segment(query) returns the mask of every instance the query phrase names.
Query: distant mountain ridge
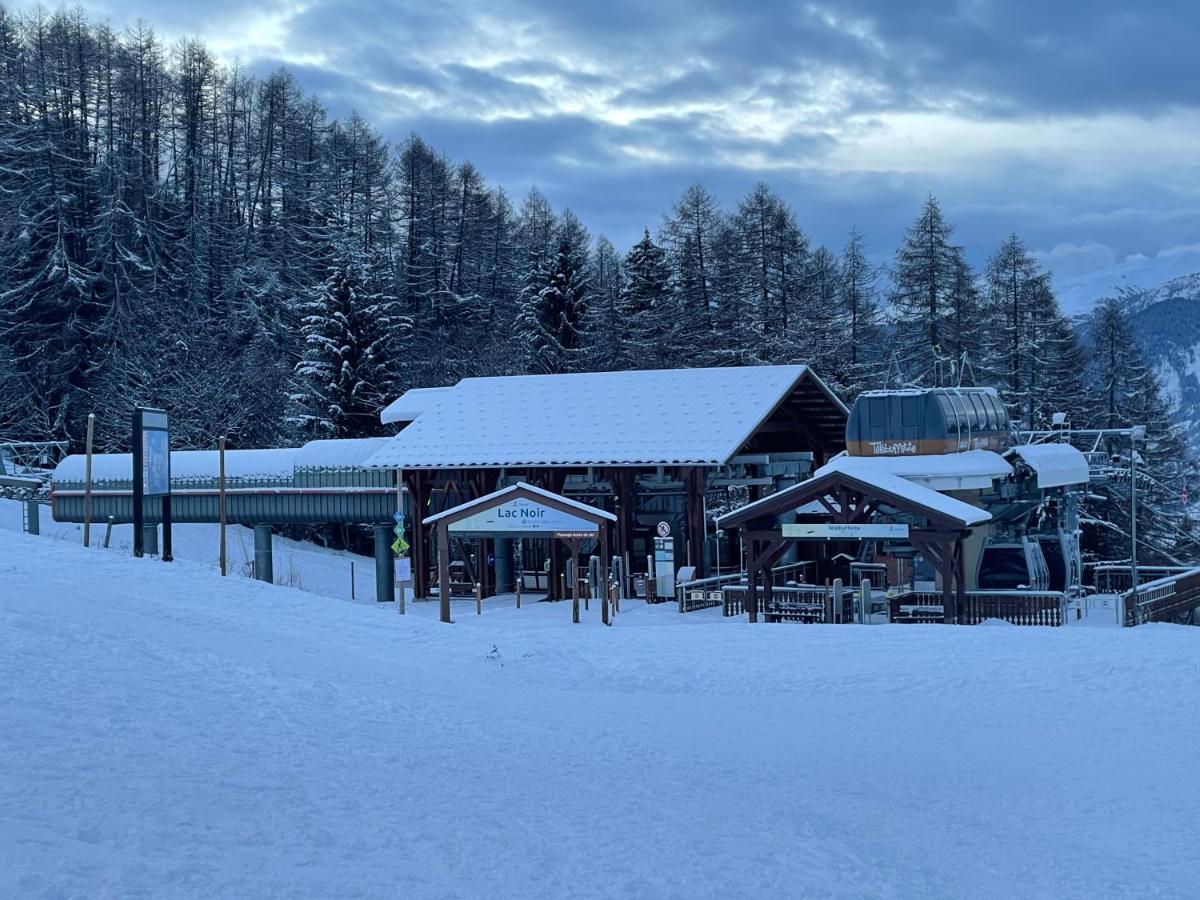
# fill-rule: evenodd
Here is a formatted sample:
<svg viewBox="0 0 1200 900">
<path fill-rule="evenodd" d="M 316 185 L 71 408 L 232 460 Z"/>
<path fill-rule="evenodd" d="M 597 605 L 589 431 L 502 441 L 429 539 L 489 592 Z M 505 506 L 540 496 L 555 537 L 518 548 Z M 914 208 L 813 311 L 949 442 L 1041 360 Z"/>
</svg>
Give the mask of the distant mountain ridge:
<svg viewBox="0 0 1200 900">
<path fill-rule="evenodd" d="M 1145 359 L 1159 377 L 1166 400 L 1176 421 L 1183 429 L 1183 438 L 1191 450 L 1193 458 L 1200 457 L 1200 272 L 1174 278 L 1150 289 L 1126 292 L 1122 298 Z"/>
</svg>

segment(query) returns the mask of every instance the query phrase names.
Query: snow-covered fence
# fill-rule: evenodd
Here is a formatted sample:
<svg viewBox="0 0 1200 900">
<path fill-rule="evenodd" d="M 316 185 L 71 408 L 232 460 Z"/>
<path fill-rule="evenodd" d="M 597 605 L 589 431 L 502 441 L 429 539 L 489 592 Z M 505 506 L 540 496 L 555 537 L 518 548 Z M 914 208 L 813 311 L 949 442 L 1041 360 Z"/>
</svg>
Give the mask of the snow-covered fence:
<svg viewBox="0 0 1200 900">
<path fill-rule="evenodd" d="M 1048 626 L 1062 626 L 1064 619 L 1065 595 L 1061 592 L 997 591 L 983 592 L 967 592 L 959 614 L 960 624 L 973 625 L 991 619 L 999 619 L 1015 625 Z"/>
<path fill-rule="evenodd" d="M 676 598 L 679 612 L 684 613 L 724 605 L 723 588 L 727 585 L 737 584 L 742 578 L 740 573 L 721 576 L 717 576 L 680 583 L 676 586 Z"/>
<path fill-rule="evenodd" d="M 959 623 L 974 625 L 989 619 L 999 619 L 1015 625 L 1060 626 L 1064 620 L 1065 596 L 1062 592 L 1000 591 L 970 591 L 965 594 L 959 613 Z M 943 598 L 941 592 L 921 591 L 896 595 L 889 599 L 890 619 L 893 623 L 941 623 L 944 619 Z"/>
<path fill-rule="evenodd" d="M 1123 596 L 1125 612 L 1124 625 L 1130 627 L 1149 622 L 1170 622 L 1188 615 L 1191 611 L 1200 607 L 1200 567 L 1175 573 L 1141 585 L 1135 590 L 1127 591 Z"/>
</svg>

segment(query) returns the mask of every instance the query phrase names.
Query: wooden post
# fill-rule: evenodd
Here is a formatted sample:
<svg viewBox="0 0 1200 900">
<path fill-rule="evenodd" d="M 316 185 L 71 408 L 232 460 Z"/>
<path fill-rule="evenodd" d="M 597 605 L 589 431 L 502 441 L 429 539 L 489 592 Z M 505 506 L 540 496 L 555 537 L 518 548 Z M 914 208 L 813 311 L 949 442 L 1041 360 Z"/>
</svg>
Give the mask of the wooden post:
<svg viewBox="0 0 1200 900">
<path fill-rule="evenodd" d="M 219 457 L 219 546 L 220 572 L 222 576 L 226 576 L 227 572 L 227 508 L 225 455 L 226 449 L 226 436 L 221 436 L 218 443 Z"/>
<path fill-rule="evenodd" d="M 351 592 L 352 601 L 356 599 L 355 572 L 355 565 L 353 560 L 350 560 Z"/>
<path fill-rule="evenodd" d="M 440 621 L 444 623 L 451 623 L 450 606 L 449 575 L 449 567 L 450 561 L 448 529 L 444 519 L 438 525 L 438 578 Z"/>
<path fill-rule="evenodd" d="M 482 615 L 483 585 L 481 581 L 477 581 L 475 585 L 477 615 Z"/>
<path fill-rule="evenodd" d="M 575 625 L 580 623 L 580 607 L 579 602 L 580 598 L 579 581 L 577 566 L 577 560 L 580 543 L 577 539 L 571 539 L 566 542 L 571 554 L 566 566 L 567 572 L 572 583 L 571 587 L 572 605 L 572 621 Z"/>
<path fill-rule="evenodd" d="M 749 623 L 756 623 L 758 610 L 757 582 L 758 576 L 758 557 L 757 552 L 758 542 L 752 538 L 750 543 L 749 560 L 746 565 L 748 577 L 748 582 L 746 602 Z"/>
<path fill-rule="evenodd" d="M 92 514 L 92 488 L 94 427 L 95 417 L 94 413 L 89 413 L 87 422 L 86 445 L 85 480 L 83 536 L 83 544 L 85 548 L 90 547 L 90 530 Z"/>
<path fill-rule="evenodd" d="M 524 574 L 519 572 L 516 577 L 515 584 L 516 609 L 521 609 L 521 597 L 523 577 L 521 576 Z"/>
</svg>

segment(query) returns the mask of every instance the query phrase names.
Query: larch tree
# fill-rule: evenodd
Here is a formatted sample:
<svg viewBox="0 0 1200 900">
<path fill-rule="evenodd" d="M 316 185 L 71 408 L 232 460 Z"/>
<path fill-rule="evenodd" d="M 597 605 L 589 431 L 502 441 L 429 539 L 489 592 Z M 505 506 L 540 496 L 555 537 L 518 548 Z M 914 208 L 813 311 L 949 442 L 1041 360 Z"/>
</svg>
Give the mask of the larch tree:
<svg viewBox="0 0 1200 900">
<path fill-rule="evenodd" d="M 948 322 L 958 265 L 957 249 L 951 242 L 953 227 L 946 222 L 936 198 L 929 196 L 916 220 L 908 229 L 893 263 L 891 301 L 896 324 L 899 368 L 903 380 L 910 383 L 930 385 L 936 381 L 939 361 L 955 351 L 960 343 Z"/>
</svg>

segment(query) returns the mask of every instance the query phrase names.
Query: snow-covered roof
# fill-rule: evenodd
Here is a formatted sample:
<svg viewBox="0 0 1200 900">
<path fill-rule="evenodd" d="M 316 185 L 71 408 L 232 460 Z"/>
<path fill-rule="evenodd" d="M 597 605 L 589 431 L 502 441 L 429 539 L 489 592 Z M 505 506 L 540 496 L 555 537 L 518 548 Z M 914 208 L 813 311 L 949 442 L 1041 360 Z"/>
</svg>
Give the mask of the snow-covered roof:
<svg viewBox="0 0 1200 900">
<path fill-rule="evenodd" d="M 789 496 L 804 497 L 818 479 L 841 474 L 852 477 L 883 492 L 904 498 L 916 506 L 950 519 L 968 528 L 992 520 L 989 512 L 895 474 L 877 466 L 861 464 L 865 462 L 875 462 L 876 458 L 839 456 L 820 469 L 809 479 L 735 510 L 718 519 L 717 528 L 723 528 L 734 517 L 741 522 L 753 517 L 753 512 L 760 508 L 773 510 Z"/>
<path fill-rule="evenodd" d="M 803 387 L 819 401 L 821 410 L 830 411 L 844 429 L 845 406 L 806 365 L 732 368 L 707 368 L 476 378 L 460 381 L 368 461 L 369 466 L 387 468 L 457 468 L 523 466 L 644 465 L 723 465 L 739 450 L 781 402 Z"/>
<path fill-rule="evenodd" d="M 419 415 L 441 400 L 453 387 L 432 387 L 428 388 L 414 388 L 407 391 L 394 401 L 384 408 L 380 415 L 381 423 L 386 424 L 414 421 Z"/>
<path fill-rule="evenodd" d="M 499 499 L 522 490 L 532 493 L 593 516 L 597 516 L 615 522 L 618 517 L 609 512 L 563 496 L 524 482 L 517 483 L 425 518 L 423 524 L 431 524 L 453 514 L 482 505 L 490 501 Z"/>
<path fill-rule="evenodd" d="M 370 456 L 387 444 L 389 437 L 374 438 L 317 440 L 306 443 L 295 453 L 294 463 L 295 469 L 311 469 L 356 468 L 361 467 Z"/>
<path fill-rule="evenodd" d="M 891 457 L 862 457 L 838 456 L 832 463 L 814 472 L 814 477 L 821 474 L 836 463 L 845 471 L 841 464 L 852 465 L 861 469 L 886 472 L 935 490 L 961 490 L 990 488 L 994 479 L 1007 477 L 1012 474 L 1012 466 L 997 453 L 985 450 L 972 450 L 961 453 Z"/>
<path fill-rule="evenodd" d="M 1072 484 L 1081 484 L 1088 483 L 1090 479 L 1089 465 L 1083 453 L 1073 446 L 1063 443 L 1047 443 L 1043 444 L 1019 445 L 1010 451 L 1036 472 L 1038 487 L 1043 489 Z"/>
<path fill-rule="evenodd" d="M 293 447 L 264 449 L 232 450 L 226 452 L 226 478 L 288 479 L 293 476 L 293 461 L 298 451 Z M 171 479 L 206 478 L 219 478 L 219 454 L 217 450 L 171 451 Z M 93 456 L 92 482 L 132 482 L 132 454 L 97 454 Z M 83 483 L 85 478 L 86 456 L 82 454 L 66 456 L 55 469 L 52 478 L 55 483 Z"/>
</svg>

